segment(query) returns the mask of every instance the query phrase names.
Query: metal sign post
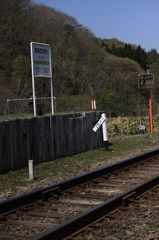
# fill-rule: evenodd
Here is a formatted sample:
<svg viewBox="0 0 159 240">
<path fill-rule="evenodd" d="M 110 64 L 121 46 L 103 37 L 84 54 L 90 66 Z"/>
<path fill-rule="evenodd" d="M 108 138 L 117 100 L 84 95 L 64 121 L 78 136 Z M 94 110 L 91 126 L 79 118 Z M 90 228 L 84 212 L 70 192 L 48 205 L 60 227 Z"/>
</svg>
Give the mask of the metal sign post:
<svg viewBox="0 0 159 240">
<path fill-rule="evenodd" d="M 139 74 L 138 77 L 138 86 L 140 89 L 144 89 L 148 90 L 149 96 L 148 102 L 149 106 L 149 126 L 150 132 L 152 135 L 153 131 L 153 116 L 152 111 L 153 113 L 152 108 L 152 93 L 154 85 L 154 74 L 150 73 L 149 74 L 149 70 L 148 68 L 147 73 L 143 74 Z"/>
<path fill-rule="evenodd" d="M 36 104 L 35 89 L 35 85 L 34 78 L 37 77 L 43 77 L 50 78 L 51 97 L 52 114 L 54 114 L 53 97 L 53 92 L 52 77 L 52 73 L 51 58 L 51 54 L 50 45 L 42 43 L 32 42 L 30 43 L 31 55 L 31 60 L 32 76 L 32 80 L 33 98 L 34 115 L 36 118 Z"/>
<path fill-rule="evenodd" d="M 151 135 L 153 132 L 153 120 L 152 107 L 152 98 L 151 93 L 152 89 L 149 89 L 149 125 Z"/>
</svg>

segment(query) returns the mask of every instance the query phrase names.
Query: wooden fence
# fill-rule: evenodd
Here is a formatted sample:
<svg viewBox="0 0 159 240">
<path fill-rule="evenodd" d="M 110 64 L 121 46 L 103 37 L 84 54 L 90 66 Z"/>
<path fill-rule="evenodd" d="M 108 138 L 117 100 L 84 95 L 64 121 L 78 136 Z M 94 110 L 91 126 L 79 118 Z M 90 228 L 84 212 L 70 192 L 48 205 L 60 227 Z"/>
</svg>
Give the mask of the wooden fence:
<svg viewBox="0 0 159 240">
<path fill-rule="evenodd" d="M 69 114 L 61 115 L 57 115 L 42 117 L 20 119 L 5 121 L 0 122 L 0 174 L 5 173 L 11 170 L 15 170 L 23 168 L 28 166 L 28 160 L 33 159 L 35 164 L 53 160 L 59 158 L 73 155 L 89 150 L 102 147 L 103 145 L 101 128 L 95 133 L 93 132 L 92 127 L 92 122 L 99 119 L 101 116 L 101 112 L 84 112 L 82 113 Z"/>
</svg>

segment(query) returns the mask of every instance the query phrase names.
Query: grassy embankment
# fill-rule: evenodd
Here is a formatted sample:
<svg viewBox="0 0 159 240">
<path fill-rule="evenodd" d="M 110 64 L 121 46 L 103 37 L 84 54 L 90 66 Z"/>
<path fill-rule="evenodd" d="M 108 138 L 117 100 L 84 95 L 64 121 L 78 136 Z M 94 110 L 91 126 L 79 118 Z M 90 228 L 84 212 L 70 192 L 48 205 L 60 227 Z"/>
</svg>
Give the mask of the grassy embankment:
<svg viewBox="0 0 159 240">
<path fill-rule="evenodd" d="M 34 166 L 34 172 L 35 180 L 29 181 L 28 178 L 28 167 L 21 170 L 15 171 L 11 171 L 8 173 L 0 175 L 0 192 L 20 186 L 25 186 L 32 183 L 39 182 L 45 179 L 52 179 L 52 184 L 56 181 L 62 180 L 74 176 L 78 175 L 91 170 L 96 169 L 104 165 L 110 164 L 117 161 L 122 160 L 141 153 L 154 149 L 158 148 L 159 144 L 159 132 L 155 132 L 154 134 L 148 134 L 150 133 L 143 134 L 125 135 L 112 137 L 108 139 L 110 144 L 109 151 L 105 151 L 103 148 L 99 149 L 96 149 L 92 151 L 85 152 L 74 156 L 58 159 L 53 161 L 47 162 Z"/>
</svg>

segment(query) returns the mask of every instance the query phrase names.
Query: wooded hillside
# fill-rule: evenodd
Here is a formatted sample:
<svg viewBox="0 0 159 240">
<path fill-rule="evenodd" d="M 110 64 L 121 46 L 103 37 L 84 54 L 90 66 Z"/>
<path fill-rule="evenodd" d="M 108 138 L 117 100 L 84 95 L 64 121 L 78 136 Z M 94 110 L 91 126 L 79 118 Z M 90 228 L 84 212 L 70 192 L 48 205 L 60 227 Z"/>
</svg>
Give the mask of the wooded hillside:
<svg viewBox="0 0 159 240">
<path fill-rule="evenodd" d="M 29 0 L 0 0 L 1 7 L 0 22 L 0 115 L 6 114 L 6 100 L 12 98 L 28 98 L 32 97 L 31 67 L 30 58 L 30 41 L 38 42 L 50 44 L 52 52 L 53 90 L 57 100 L 57 112 L 76 111 L 86 111 L 91 110 L 91 88 L 97 103 L 97 109 L 106 110 L 108 116 L 130 116 L 145 115 L 148 113 L 147 96 L 147 91 L 138 89 L 138 74 L 146 72 L 146 66 L 150 65 L 150 71 L 155 74 L 155 88 L 153 94 L 153 98 L 154 112 L 157 113 L 158 105 L 159 101 L 158 97 L 159 89 L 159 55 L 154 48 L 148 53 L 140 46 L 131 45 L 127 43 L 123 43 L 116 39 L 99 39 L 86 27 L 77 22 L 74 18 L 56 10 L 43 5 L 38 5 Z M 36 97 L 46 97 L 50 96 L 50 86 L 48 80 L 40 78 L 36 80 Z M 48 105 L 41 102 L 38 107 L 42 110 L 42 114 L 46 113 L 50 110 Z M 19 107 L 18 111 L 23 111 Z"/>
</svg>

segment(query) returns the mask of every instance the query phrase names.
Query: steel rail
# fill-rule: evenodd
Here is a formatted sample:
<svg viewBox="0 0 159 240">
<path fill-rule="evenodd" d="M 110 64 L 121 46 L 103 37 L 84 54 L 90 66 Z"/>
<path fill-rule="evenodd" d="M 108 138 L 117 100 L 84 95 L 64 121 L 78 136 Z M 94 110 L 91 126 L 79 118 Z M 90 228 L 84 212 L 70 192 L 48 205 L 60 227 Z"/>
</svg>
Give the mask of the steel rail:
<svg viewBox="0 0 159 240">
<path fill-rule="evenodd" d="M 1 201 L 0 204 L 0 215 L 13 211 L 21 207 L 23 207 L 31 204 L 39 200 L 43 199 L 48 198 L 50 194 L 60 195 L 63 191 L 73 188 L 81 184 L 83 184 L 97 178 L 101 177 L 102 175 L 106 175 L 112 173 L 121 169 L 140 162 L 149 158 L 157 156 L 159 153 L 159 149 L 155 149 L 157 150 L 150 151 L 122 161 L 99 169 L 94 171 L 83 174 L 77 177 L 66 180 L 59 183 L 53 184 L 49 186 L 24 194 L 21 195 L 10 199 Z"/>
<path fill-rule="evenodd" d="M 88 225 L 100 219 L 109 213 L 117 209 L 123 205 L 125 205 L 124 206 L 128 204 L 128 202 L 156 186 L 159 184 L 159 174 L 151 179 L 146 181 L 145 182 L 134 187 L 129 190 L 126 191 L 116 197 L 111 198 L 111 199 L 106 202 L 101 204 L 98 206 L 91 209 L 86 212 L 79 215 L 52 229 L 36 237 L 32 238 L 32 240 L 48 240 L 52 239 L 61 240 L 68 237 L 73 234 L 74 234 L 82 229 Z"/>
</svg>

